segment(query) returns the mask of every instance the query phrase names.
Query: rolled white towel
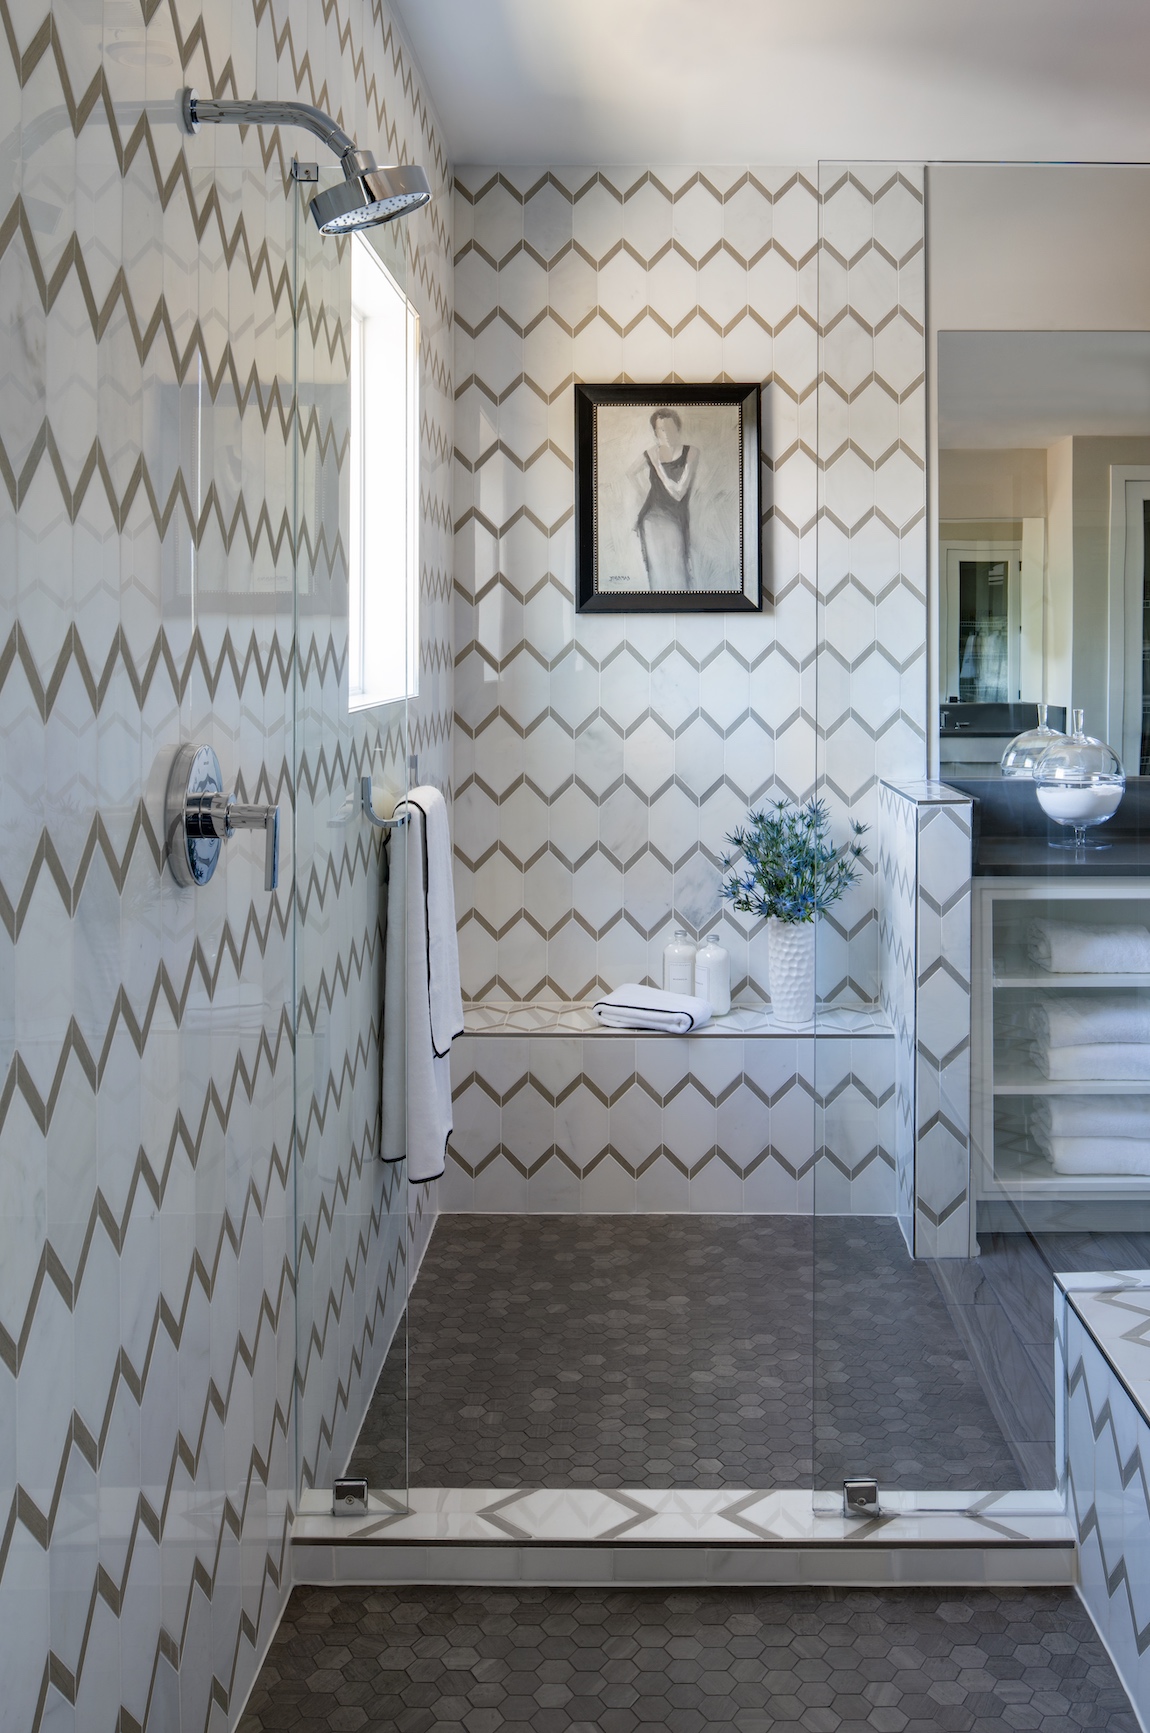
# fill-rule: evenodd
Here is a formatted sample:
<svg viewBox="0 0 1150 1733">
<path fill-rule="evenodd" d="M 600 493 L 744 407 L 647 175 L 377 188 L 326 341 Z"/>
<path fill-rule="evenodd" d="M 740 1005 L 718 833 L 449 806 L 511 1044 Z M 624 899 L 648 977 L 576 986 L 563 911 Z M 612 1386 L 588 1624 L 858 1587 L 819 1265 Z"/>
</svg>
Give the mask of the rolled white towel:
<svg viewBox="0 0 1150 1733">
<path fill-rule="evenodd" d="M 1048 1152 L 1052 1138 L 1101 1137 L 1112 1140 L 1141 1140 L 1150 1148 L 1150 1096 L 1133 1095 L 1091 1096 L 1060 1096 L 1043 1097 L 1033 1101 L 1027 1125 L 1032 1140 Z"/>
<path fill-rule="evenodd" d="M 1083 1045 L 1064 1047 L 1046 1047 L 1037 1042 L 1032 1050 L 1035 1064 L 1041 1073 L 1052 1081 L 1150 1081 L 1150 1044 Z"/>
<path fill-rule="evenodd" d="M 1028 1009 L 1029 1027 L 1037 1039 L 1052 1048 L 1108 1043 L 1150 1043 L 1150 994 L 1127 990 L 1109 994 L 1090 990 L 1079 994 L 1044 995 Z"/>
<path fill-rule="evenodd" d="M 1036 919 L 1030 923 L 1027 940 L 1028 956 L 1032 962 L 1053 973 L 1150 973 L 1150 931 L 1144 926 L 1086 926 L 1056 920 Z"/>
<path fill-rule="evenodd" d="M 629 982 L 594 1003 L 591 1009 L 604 1027 L 684 1034 L 703 1027 L 711 1020 L 712 1008 L 706 1000 L 692 995 L 682 995 Z"/>
<path fill-rule="evenodd" d="M 1069 1137 L 1052 1139 L 1050 1154 L 1056 1172 L 1068 1175 L 1084 1175 L 1107 1174 L 1139 1176 L 1150 1176 L 1150 1143 L 1143 1144 L 1129 1139 L 1109 1139 L 1102 1137 Z"/>
</svg>

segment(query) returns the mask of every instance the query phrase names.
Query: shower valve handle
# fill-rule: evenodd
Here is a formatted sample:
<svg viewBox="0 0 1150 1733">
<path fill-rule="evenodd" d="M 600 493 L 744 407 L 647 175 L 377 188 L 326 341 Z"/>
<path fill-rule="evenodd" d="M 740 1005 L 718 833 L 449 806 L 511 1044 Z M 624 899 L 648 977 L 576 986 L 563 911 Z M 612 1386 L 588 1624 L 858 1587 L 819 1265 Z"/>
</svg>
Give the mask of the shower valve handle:
<svg viewBox="0 0 1150 1733">
<path fill-rule="evenodd" d="M 189 886 L 207 883 L 215 871 L 222 844 L 240 830 L 263 830 L 265 837 L 264 887 L 269 893 L 278 887 L 279 845 L 279 805 L 258 805 L 238 802 L 224 792 L 219 762 L 211 747 L 187 745 L 178 752 L 169 778 L 165 808 L 165 834 L 171 871 L 179 884 Z"/>
<path fill-rule="evenodd" d="M 227 812 L 229 834 L 238 829 L 263 829 L 265 834 L 265 870 L 264 889 L 273 892 L 278 886 L 279 852 L 279 808 L 277 804 L 267 805 L 253 805 L 236 803 L 233 799 L 228 805 Z"/>
<path fill-rule="evenodd" d="M 278 887 L 279 839 L 279 805 L 256 805 L 237 802 L 234 797 L 218 793 L 210 796 L 190 797 L 185 808 L 188 834 L 229 840 L 239 829 L 263 830 L 265 834 L 265 889 L 270 892 Z"/>
</svg>

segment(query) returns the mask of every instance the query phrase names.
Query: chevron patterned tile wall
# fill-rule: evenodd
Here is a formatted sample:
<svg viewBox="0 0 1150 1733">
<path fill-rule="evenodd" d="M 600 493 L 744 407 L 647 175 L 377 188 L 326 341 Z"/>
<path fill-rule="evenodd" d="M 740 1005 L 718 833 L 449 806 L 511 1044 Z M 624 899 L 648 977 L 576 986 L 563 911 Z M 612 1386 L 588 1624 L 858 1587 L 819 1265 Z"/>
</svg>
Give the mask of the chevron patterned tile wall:
<svg viewBox="0 0 1150 1733">
<path fill-rule="evenodd" d="M 697 935 L 721 924 L 739 998 L 762 1004 L 768 995 L 765 925 L 717 910 L 723 840 L 752 804 L 777 794 L 827 797 L 840 835 L 853 815 L 874 826 L 881 777 L 921 775 L 925 767 L 925 574 L 923 210 L 921 172 L 816 173 L 796 170 L 465 170 L 456 172 L 456 893 L 465 991 L 481 1005 L 576 1001 L 629 979 L 661 981 L 661 949 L 678 923 Z M 572 387 L 577 380 L 717 381 L 763 382 L 765 612 L 760 616 L 575 616 Z M 522 1154 L 509 1131 L 543 1046 L 506 1037 L 515 1107 L 481 1080 L 489 1045 L 471 1041 L 456 1073 L 461 1093 L 447 1208 L 794 1208 L 799 1194 L 772 1154 L 765 1108 L 728 1142 L 713 1135 L 696 1150 L 678 1113 L 666 1115 L 667 1132 L 628 1145 L 607 1134 L 577 1154 L 558 1134 Z M 839 1155 L 846 1099 L 797 1062 L 779 1092 L 808 1111 L 796 1173 L 811 1174 L 821 1151 L 828 1185 L 809 1185 L 826 1208 L 893 1208 L 890 1037 L 873 1048 L 884 1129 L 867 1144 L 868 1107 Z M 880 992 L 875 847 L 862 882 L 821 925 L 817 974 L 824 1005 L 874 1004 Z M 855 1167 L 872 1148 L 882 1157 L 862 1182 Z M 763 1052 L 750 1066 L 775 1070 L 778 1054 Z"/>
<path fill-rule="evenodd" d="M 1130 1271 L 1094 1276 L 1063 1277 L 1069 1301 L 1065 1308 L 1068 1385 L 1066 1431 L 1068 1499 L 1079 1545 L 1081 1594 L 1143 1725 L 1150 1723 L 1150 1271 Z"/>
<path fill-rule="evenodd" d="M 819 363 L 818 466 L 819 475 L 817 720 L 819 785 L 841 835 L 850 815 L 871 826 L 871 877 L 823 923 L 824 993 L 878 998 L 880 989 L 878 901 L 875 888 L 879 786 L 883 780 L 904 782 L 926 775 L 926 593 L 924 181 L 921 167 L 823 164 L 821 171 L 821 247 L 818 279 Z"/>
<path fill-rule="evenodd" d="M 421 752 L 421 774 L 447 784 L 450 717 L 451 214 L 443 142 L 385 4 L 312 7 L 305 32 L 280 4 L 48 7 L 39 0 L 4 0 L 0 68 L 17 123 L 0 153 L 0 304 L 4 325 L 0 428 L 0 732 L 5 750 L 0 875 L 0 1660 L 4 1727 L 207 1729 L 233 1722 L 285 1591 L 285 1540 L 301 1474 L 322 1484 L 345 1451 L 395 1316 L 409 1250 L 407 1200 L 372 1158 L 378 1109 L 379 850 L 342 811 L 357 770 Z M 423 680 L 407 733 L 395 717 L 346 722 L 346 561 L 339 525 L 347 334 L 341 250 L 312 243 L 297 279 L 291 137 L 219 129 L 185 142 L 175 126 L 174 92 L 187 82 L 211 94 L 295 95 L 329 108 L 383 154 L 424 161 L 440 194 L 407 231 L 409 278 L 423 315 Z M 286 821 L 280 890 L 265 894 L 257 845 L 235 840 L 210 887 L 182 893 L 162 871 L 161 800 L 172 749 L 190 737 L 211 740 L 240 798 L 279 801 Z M 425 1207 L 410 1228 L 416 1254 L 431 1213 Z M 291 593 L 297 565 L 302 581 L 298 640 Z M 299 315 L 301 392 L 292 377 Z"/>
<path fill-rule="evenodd" d="M 915 1254 L 940 1258 L 968 1257 L 971 1241 L 970 1073 L 972 970 L 971 943 L 972 802 L 963 795 L 923 802 L 918 806 L 915 1161 Z"/>
<path fill-rule="evenodd" d="M 442 1210 L 505 1213 L 779 1213 L 892 1214 L 893 1210 L 893 1099 L 889 1035 L 863 1030 L 851 1036 L 644 1038 L 565 1035 L 469 1035 L 456 1042 L 452 1056 L 456 1119 L 441 1196 Z"/>
<path fill-rule="evenodd" d="M 800 800 L 821 787 L 841 828 L 849 812 L 874 822 L 879 778 L 922 775 L 925 767 L 925 527 L 921 174 L 887 169 L 823 176 L 796 170 L 466 170 L 456 175 L 456 851 L 465 990 L 476 1000 L 576 1000 L 629 979 L 660 979 L 660 950 L 676 923 L 697 934 L 716 924 L 722 839 L 754 802 L 781 792 Z M 765 612 L 760 616 L 574 616 L 572 384 L 577 380 L 760 380 L 763 384 Z M 865 880 L 823 924 L 818 970 L 824 1001 L 873 1003 L 879 992 L 873 865 Z M 737 991 L 761 1001 L 768 992 L 763 928 L 728 914 L 721 920 Z"/>
</svg>

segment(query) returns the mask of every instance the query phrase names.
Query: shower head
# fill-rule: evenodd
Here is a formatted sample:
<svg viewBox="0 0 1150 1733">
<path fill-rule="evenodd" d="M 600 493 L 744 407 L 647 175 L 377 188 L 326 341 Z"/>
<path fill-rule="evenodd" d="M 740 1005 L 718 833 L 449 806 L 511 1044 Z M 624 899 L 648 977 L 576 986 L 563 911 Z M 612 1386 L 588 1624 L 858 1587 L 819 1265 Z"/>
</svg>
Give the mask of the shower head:
<svg viewBox="0 0 1150 1733">
<path fill-rule="evenodd" d="M 425 171 L 419 166 L 379 166 L 369 152 L 352 152 L 343 157 L 344 181 L 318 193 L 309 207 L 322 234 L 338 234 L 386 223 L 428 204 L 431 194 Z"/>
<path fill-rule="evenodd" d="M 351 138 L 325 113 L 302 102 L 245 100 L 214 101 L 199 98 L 193 89 L 181 92 L 180 109 L 185 131 L 195 133 L 203 123 L 299 125 L 314 133 L 339 156 L 345 181 L 315 195 L 309 208 L 322 234 L 339 234 L 383 224 L 427 205 L 432 195 L 424 169 L 414 165 L 380 166 L 370 152 L 360 151 Z"/>
</svg>

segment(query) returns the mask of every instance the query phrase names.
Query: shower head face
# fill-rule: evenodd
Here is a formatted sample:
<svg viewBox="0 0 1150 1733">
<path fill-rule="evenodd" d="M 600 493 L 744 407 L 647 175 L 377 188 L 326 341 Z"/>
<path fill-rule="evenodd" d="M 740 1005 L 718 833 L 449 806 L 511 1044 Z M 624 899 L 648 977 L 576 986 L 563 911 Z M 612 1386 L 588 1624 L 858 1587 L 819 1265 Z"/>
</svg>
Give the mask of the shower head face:
<svg viewBox="0 0 1150 1733">
<path fill-rule="evenodd" d="M 387 223 L 421 208 L 430 201 L 431 191 L 425 172 L 419 166 L 398 166 L 380 167 L 357 153 L 357 160 L 344 166 L 348 175 L 344 181 L 319 193 L 311 202 L 310 209 L 321 234 L 338 235 Z"/>
</svg>

